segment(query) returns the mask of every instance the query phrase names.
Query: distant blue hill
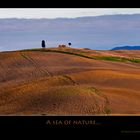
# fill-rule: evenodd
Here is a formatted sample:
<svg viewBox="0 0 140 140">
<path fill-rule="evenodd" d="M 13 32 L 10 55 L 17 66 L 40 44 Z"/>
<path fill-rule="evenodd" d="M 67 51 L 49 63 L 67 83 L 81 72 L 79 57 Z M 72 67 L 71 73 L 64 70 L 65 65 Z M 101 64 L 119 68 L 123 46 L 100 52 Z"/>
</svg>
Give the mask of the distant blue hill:
<svg viewBox="0 0 140 140">
<path fill-rule="evenodd" d="M 116 47 L 111 50 L 140 50 L 140 46 L 123 46 L 119 47 Z"/>
</svg>

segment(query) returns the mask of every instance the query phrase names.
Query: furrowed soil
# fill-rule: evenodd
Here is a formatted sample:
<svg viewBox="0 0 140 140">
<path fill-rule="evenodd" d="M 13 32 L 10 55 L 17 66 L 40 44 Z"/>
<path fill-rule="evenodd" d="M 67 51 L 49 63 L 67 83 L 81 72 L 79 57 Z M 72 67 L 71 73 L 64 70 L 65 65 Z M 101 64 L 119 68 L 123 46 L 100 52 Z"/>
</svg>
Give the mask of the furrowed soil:
<svg viewBox="0 0 140 140">
<path fill-rule="evenodd" d="M 5 52 L 0 52 L 0 115 L 115 115 L 113 114 L 125 115 L 129 114 L 136 115 L 140 114 L 140 63 L 138 62 L 132 62 L 128 59 L 136 59 L 139 61 L 140 57 L 140 51 L 129 51 L 125 50 L 119 51 L 99 51 L 82 49 L 60 48 L 51 48 L 49 49 L 45 49 L 43 50 L 39 49 Z M 115 61 L 111 61 L 113 57 L 125 58 L 125 62 L 120 60 Z M 103 56 L 111 57 L 111 60 L 96 59 Z"/>
</svg>

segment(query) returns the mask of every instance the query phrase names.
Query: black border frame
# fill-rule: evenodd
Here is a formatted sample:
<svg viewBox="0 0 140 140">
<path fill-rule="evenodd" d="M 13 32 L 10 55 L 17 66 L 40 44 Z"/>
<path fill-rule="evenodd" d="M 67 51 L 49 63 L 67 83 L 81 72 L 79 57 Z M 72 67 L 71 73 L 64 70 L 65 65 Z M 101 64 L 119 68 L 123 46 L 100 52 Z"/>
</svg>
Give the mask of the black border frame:
<svg viewBox="0 0 140 140">
<path fill-rule="evenodd" d="M 23 130 L 21 129 L 28 130 L 41 130 L 39 131 L 45 130 L 49 130 L 47 129 L 54 131 L 54 130 L 58 131 L 68 130 L 68 132 L 72 130 L 85 130 L 80 132 L 91 131 L 93 135 L 98 133 L 99 134 L 105 134 L 109 135 L 113 134 L 126 135 L 140 134 L 140 116 L 0 116 L 0 129 L 4 130 L 8 131 L 7 130 L 11 131 L 12 129 L 15 130 Z M 72 2 L 74 1 L 67 2 L 53 1 L 49 1 L 49 3 L 36 1 L 30 2 L 21 1 L 17 3 L 15 0 L 15 2 L 11 1 L 7 2 L 7 1 L 3 2 L 0 6 L 0 8 L 140 8 L 140 4 L 136 2 L 128 1 L 124 2 L 120 1 L 108 0 L 101 1 L 97 0 L 99 1 L 82 1 Z M 63 121 L 70 120 L 73 122 L 75 120 L 83 120 L 87 121 L 92 120 L 96 122 L 95 124 L 85 125 L 86 124 L 81 125 L 81 124 L 77 125 L 73 125 L 72 123 L 68 125 L 65 125 Z M 48 124 L 45 123 L 49 120 L 52 121 L 62 121 L 62 124 L 58 125 Z"/>
</svg>

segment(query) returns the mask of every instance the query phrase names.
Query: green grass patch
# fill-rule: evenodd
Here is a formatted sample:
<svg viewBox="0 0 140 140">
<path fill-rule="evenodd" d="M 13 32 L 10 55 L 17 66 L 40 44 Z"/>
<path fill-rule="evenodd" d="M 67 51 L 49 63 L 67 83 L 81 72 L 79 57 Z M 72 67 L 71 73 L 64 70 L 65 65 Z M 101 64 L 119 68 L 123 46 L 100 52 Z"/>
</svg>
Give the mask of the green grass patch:
<svg viewBox="0 0 140 140">
<path fill-rule="evenodd" d="M 129 62 L 136 63 L 140 63 L 140 59 L 132 58 L 117 57 L 111 56 L 90 56 L 86 53 L 81 51 L 81 50 L 72 49 L 66 48 L 67 49 L 62 49 L 50 48 L 52 49 L 48 48 L 46 49 L 42 48 L 39 48 L 35 49 L 22 50 L 22 52 L 25 51 L 34 51 L 49 52 L 53 52 L 67 54 L 78 56 L 90 59 L 99 60 L 104 60 L 118 62 Z"/>
<path fill-rule="evenodd" d="M 107 56 L 98 56 L 94 57 L 94 59 L 99 60 L 106 60 L 110 61 L 123 62 L 127 62 L 140 63 L 140 59 L 138 59 L 132 58 L 134 59 L 130 58 L 119 57 Z"/>
<path fill-rule="evenodd" d="M 130 59 L 130 61 L 136 63 L 140 63 L 140 59 L 138 59 L 132 58 L 134 59 Z"/>
<path fill-rule="evenodd" d="M 128 63 L 128 59 L 119 57 L 105 56 L 96 56 L 95 59 L 100 60 L 105 60 L 112 61 L 125 62 L 127 61 Z"/>
<path fill-rule="evenodd" d="M 61 49 L 58 50 L 54 49 L 30 49 L 26 50 L 22 50 L 25 51 L 35 51 L 48 52 L 54 52 L 59 53 L 68 54 L 72 55 L 79 56 L 91 59 L 95 59 L 94 58 L 86 55 L 84 55 L 84 53 L 78 50 L 79 51 L 74 51 L 74 49 L 70 50 L 69 48 L 69 50 L 65 49 L 67 50 Z"/>
</svg>

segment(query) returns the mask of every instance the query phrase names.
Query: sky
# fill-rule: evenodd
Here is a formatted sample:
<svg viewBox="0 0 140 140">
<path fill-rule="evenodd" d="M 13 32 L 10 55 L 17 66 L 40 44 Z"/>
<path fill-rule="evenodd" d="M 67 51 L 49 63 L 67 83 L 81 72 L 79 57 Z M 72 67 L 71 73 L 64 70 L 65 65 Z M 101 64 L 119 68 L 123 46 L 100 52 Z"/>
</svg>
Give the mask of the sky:
<svg viewBox="0 0 140 140">
<path fill-rule="evenodd" d="M 0 8 L 0 18 L 64 18 L 72 18 L 86 16 L 95 16 L 106 15 L 123 14 L 140 14 L 140 8 Z"/>
<path fill-rule="evenodd" d="M 59 44 L 66 44 L 71 41 L 72 47 L 81 48 L 87 47 L 93 49 L 111 49 L 114 47 L 129 45 L 133 46 L 134 45 L 140 45 L 140 8 L 0 8 L 0 51 L 13 50 L 25 49 L 30 48 L 36 48 L 40 47 L 40 43 L 42 39 L 47 41 L 47 47 L 55 47 Z M 97 17 L 91 17 L 87 18 L 86 16 L 101 16 L 101 17 L 95 18 Z M 37 20 L 41 18 L 49 18 L 45 20 Z M 4 18 L 19 18 L 17 19 L 6 19 Z M 102 16 L 100 15 L 114 15 L 112 16 Z M 81 19 L 74 17 L 86 17 Z M 32 20 L 20 20 L 23 18 Z M 65 18 L 60 20 L 54 18 Z M 76 18 L 74 19 L 66 19 L 68 18 Z"/>
</svg>

